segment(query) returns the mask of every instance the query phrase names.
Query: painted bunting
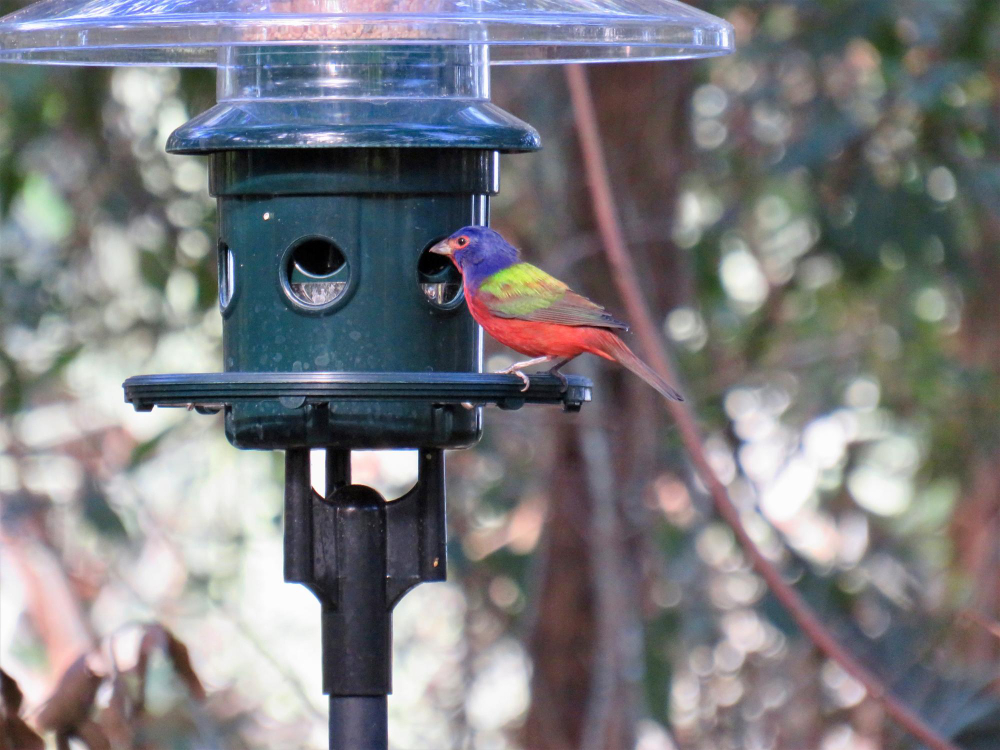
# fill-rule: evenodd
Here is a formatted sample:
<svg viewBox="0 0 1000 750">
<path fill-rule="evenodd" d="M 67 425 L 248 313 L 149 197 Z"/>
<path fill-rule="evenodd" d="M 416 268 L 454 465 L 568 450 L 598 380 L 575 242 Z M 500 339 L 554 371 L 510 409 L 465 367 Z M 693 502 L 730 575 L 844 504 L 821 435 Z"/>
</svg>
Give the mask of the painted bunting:
<svg viewBox="0 0 1000 750">
<path fill-rule="evenodd" d="M 556 363 L 548 372 L 561 379 L 565 388 L 566 378 L 558 371 L 568 362 L 583 353 L 591 353 L 620 364 L 641 378 L 666 398 L 682 401 L 683 397 L 631 351 L 618 334 L 627 330 L 627 325 L 613 317 L 602 307 L 569 289 L 567 285 L 533 265 L 522 261 L 519 252 L 494 230 L 484 227 L 469 226 L 459 230 L 430 248 L 431 252 L 450 257 L 462 275 L 466 301 L 473 317 L 495 340 L 532 359 L 516 363 L 502 372 L 517 375 L 524 381 L 524 391 L 531 385 L 523 368 L 548 362 Z"/>
</svg>

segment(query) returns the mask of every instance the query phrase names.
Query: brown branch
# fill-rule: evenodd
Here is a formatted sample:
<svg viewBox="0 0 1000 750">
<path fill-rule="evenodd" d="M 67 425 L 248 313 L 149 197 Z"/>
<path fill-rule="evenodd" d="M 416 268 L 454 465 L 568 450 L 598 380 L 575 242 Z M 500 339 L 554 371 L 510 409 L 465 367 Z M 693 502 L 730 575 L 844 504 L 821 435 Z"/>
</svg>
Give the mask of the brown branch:
<svg viewBox="0 0 1000 750">
<path fill-rule="evenodd" d="M 757 547 L 744 526 L 738 510 L 707 460 L 699 427 L 687 402 L 682 403 L 667 401 L 668 408 L 677 425 L 682 440 L 698 474 L 709 491 L 718 513 L 731 528 L 753 567 L 815 646 L 864 686 L 870 696 L 902 727 L 916 738 L 934 750 L 960 750 L 957 746 L 941 736 L 913 711 L 891 694 L 883 682 L 835 638 L 805 601 Z M 667 348 L 644 298 L 638 274 L 628 250 L 618 216 L 586 72 L 581 65 L 568 65 L 566 71 L 571 98 L 594 210 L 614 280 L 652 368 L 670 383 L 678 382 Z"/>
<path fill-rule="evenodd" d="M 29 535 L 9 534 L 0 529 L 0 543 L 8 553 L 27 593 L 27 614 L 45 646 L 50 668 L 53 678 L 62 673 L 81 653 L 91 649 L 95 641 L 79 600 L 61 559 L 51 548 Z"/>
<path fill-rule="evenodd" d="M 626 699 L 628 654 L 629 644 L 620 636 L 639 624 L 631 621 L 626 592 L 628 585 L 621 549 L 624 542 L 614 488 L 612 457 L 606 434 L 600 430 L 578 429 L 577 433 L 581 454 L 584 458 L 585 478 L 591 501 L 591 516 L 588 542 L 595 599 L 596 638 L 594 646 L 593 667 L 580 747 L 584 750 L 611 750 L 635 745 L 635 738 L 623 736 L 628 729 L 627 722 L 621 722 L 621 711 L 616 711 Z"/>
</svg>

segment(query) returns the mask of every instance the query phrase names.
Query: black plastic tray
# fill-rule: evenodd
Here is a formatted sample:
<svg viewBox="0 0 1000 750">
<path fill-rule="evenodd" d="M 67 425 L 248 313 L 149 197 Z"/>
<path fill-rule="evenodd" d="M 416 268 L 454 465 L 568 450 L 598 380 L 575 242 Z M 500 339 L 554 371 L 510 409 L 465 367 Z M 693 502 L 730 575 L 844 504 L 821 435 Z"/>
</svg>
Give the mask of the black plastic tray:
<svg viewBox="0 0 1000 750">
<path fill-rule="evenodd" d="M 565 389 L 558 378 L 544 374 L 530 375 L 531 387 L 522 393 L 523 382 L 515 375 L 454 373 L 377 373 L 313 372 L 257 373 L 237 372 L 230 373 L 168 374 L 133 376 L 124 381 L 125 401 L 139 411 L 149 411 L 154 407 L 185 407 L 211 413 L 237 401 L 259 401 L 276 400 L 292 408 L 311 403 L 384 400 L 429 402 L 436 404 L 494 404 L 505 409 L 516 409 L 528 403 L 562 405 L 567 411 L 578 411 L 584 403 L 591 400 L 593 382 L 581 376 L 567 376 L 568 385 Z"/>
</svg>

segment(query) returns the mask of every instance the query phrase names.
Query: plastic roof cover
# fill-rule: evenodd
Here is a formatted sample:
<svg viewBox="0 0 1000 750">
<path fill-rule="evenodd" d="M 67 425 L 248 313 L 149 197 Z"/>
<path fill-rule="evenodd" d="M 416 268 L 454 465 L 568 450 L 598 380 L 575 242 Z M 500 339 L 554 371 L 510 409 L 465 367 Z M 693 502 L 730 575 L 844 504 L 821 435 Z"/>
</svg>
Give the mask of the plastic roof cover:
<svg viewBox="0 0 1000 750">
<path fill-rule="evenodd" d="M 492 63 L 512 63 L 689 58 L 726 54 L 732 50 L 734 32 L 727 22 L 674 0 L 43 0 L 0 19 L 0 61 L 99 65 L 110 64 L 216 65 L 221 47 L 330 44 L 345 45 L 489 45 L 489 58 Z"/>
</svg>

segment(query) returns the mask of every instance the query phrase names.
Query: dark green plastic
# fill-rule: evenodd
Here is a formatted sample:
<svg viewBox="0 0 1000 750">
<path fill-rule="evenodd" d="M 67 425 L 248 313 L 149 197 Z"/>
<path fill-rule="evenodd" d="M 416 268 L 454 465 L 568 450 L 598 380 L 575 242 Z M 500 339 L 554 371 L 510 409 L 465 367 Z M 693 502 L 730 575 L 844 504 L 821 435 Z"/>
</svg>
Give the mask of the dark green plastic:
<svg viewBox="0 0 1000 750">
<path fill-rule="evenodd" d="M 464 225 L 487 223 L 488 197 L 497 190 L 497 152 L 456 149 L 324 149 L 221 152 L 211 158 L 211 186 L 219 201 L 220 241 L 232 254 L 234 265 L 232 297 L 224 312 L 224 365 L 226 372 L 479 372 L 481 353 L 480 331 L 462 303 L 443 310 L 430 302 L 421 287 L 417 261 L 430 244 Z M 456 448 L 474 444 L 481 432 L 481 410 L 452 405 L 377 401 L 332 403 L 319 422 L 314 411 L 266 403 L 237 403 L 226 409 L 226 431 L 231 442 L 239 448 L 282 449 L 291 447 L 382 448 L 430 446 Z M 336 276 L 347 284 L 339 297 L 324 308 L 296 304 L 283 281 L 290 248 L 307 238 L 323 238 L 335 244 L 347 260 Z"/>
<path fill-rule="evenodd" d="M 460 275 L 439 255 L 423 256 L 430 245 L 464 226 L 488 223 L 488 198 L 498 191 L 499 152 L 537 150 L 538 133 L 488 101 L 488 63 L 480 46 L 282 46 L 229 47 L 220 56 L 219 105 L 178 129 L 168 141 L 169 152 L 210 154 L 210 188 L 219 205 L 220 300 L 223 314 L 224 370 L 228 373 L 478 373 L 481 368 L 481 335 L 460 296 Z M 225 407 L 227 436 L 236 447 L 261 449 L 467 447 L 481 435 L 481 408 L 449 403 L 382 398 L 374 391 L 371 400 L 331 401 L 328 407 L 302 409 L 301 403 L 239 400 Z"/>
<path fill-rule="evenodd" d="M 283 102 L 223 102 L 195 118 L 172 134 L 167 145 L 168 152 L 194 154 L 233 149 L 361 147 L 452 148 L 492 148 L 507 152 L 533 151 L 540 149 L 540 137 L 534 129 L 487 100 L 429 99 L 379 102 L 349 99 L 347 100 L 298 103 L 291 106 Z"/>
</svg>

